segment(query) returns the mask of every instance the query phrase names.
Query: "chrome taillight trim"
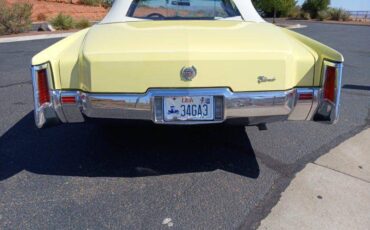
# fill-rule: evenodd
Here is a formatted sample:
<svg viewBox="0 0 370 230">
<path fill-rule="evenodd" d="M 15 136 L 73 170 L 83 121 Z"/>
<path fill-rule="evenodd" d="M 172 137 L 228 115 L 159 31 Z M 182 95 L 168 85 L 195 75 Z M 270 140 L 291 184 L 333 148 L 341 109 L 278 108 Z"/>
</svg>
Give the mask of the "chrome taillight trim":
<svg viewBox="0 0 370 230">
<path fill-rule="evenodd" d="M 328 66 L 335 67 L 336 69 L 335 99 L 334 102 L 329 101 L 324 99 L 324 91 L 322 87 L 318 94 L 318 104 L 317 109 L 313 118 L 314 121 L 323 122 L 327 123 L 334 124 L 338 121 L 339 117 L 340 109 L 341 85 L 342 85 L 343 63 L 338 63 L 332 62 L 325 60 L 324 65 L 322 71 L 322 86 L 323 88 L 326 78 L 326 71 Z"/>
<path fill-rule="evenodd" d="M 33 88 L 34 108 L 34 113 L 35 123 L 38 128 L 41 128 L 50 124 L 54 124 L 59 122 L 60 120 L 56 112 L 60 112 L 59 108 L 54 108 L 54 105 L 58 105 L 58 101 L 59 101 L 57 92 L 52 89 L 51 69 L 49 64 L 43 64 L 38 66 L 32 66 L 31 69 L 32 84 Z M 38 78 L 37 71 L 41 70 L 46 68 L 47 72 L 48 85 L 50 97 L 50 101 L 40 105 L 39 100 Z"/>
</svg>

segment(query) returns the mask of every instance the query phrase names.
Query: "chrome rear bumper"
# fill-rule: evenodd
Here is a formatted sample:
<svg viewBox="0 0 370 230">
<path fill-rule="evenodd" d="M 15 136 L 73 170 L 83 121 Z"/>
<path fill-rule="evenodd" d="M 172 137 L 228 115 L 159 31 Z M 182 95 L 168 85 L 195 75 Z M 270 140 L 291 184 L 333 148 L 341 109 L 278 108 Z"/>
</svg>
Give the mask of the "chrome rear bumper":
<svg viewBox="0 0 370 230">
<path fill-rule="evenodd" d="M 77 91 L 68 91 L 52 90 L 50 93 L 52 100 L 48 105 L 35 110 L 36 123 L 38 127 L 43 127 L 49 124 L 54 124 L 56 120 L 65 123 L 85 122 L 85 117 L 96 118 L 128 119 L 143 120 L 150 120 L 158 124 L 183 124 L 181 125 L 220 123 L 231 120 L 243 121 L 243 124 L 255 125 L 272 121 L 285 120 L 313 120 L 319 108 L 321 91 L 320 88 L 300 88 L 284 91 L 254 92 L 233 92 L 226 88 L 204 88 L 200 89 L 151 89 L 143 94 L 107 94 L 89 93 Z M 212 121 L 183 121 L 165 122 L 163 118 L 162 99 L 166 96 L 215 96 L 215 119 Z M 74 102 L 62 103 L 64 97 L 74 98 Z M 329 113 L 329 122 L 336 121 L 336 115 Z M 299 99 L 301 94 L 312 95 L 312 98 Z"/>
</svg>

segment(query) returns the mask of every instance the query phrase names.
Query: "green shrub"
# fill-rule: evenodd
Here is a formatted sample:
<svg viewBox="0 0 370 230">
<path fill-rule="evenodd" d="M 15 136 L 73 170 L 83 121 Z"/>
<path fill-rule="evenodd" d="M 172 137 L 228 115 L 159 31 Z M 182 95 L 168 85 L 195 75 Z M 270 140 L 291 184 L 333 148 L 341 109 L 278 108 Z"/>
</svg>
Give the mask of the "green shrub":
<svg viewBox="0 0 370 230">
<path fill-rule="evenodd" d="M 83 29 L 87 28 L 91 26 L 91 23 L 86 19 L 82 19 L 78 20 L 75 24 L 75 28 L 78 29 Z"/>
<path fill-rule="evenodd" d="M 75 23 L 72 17 L 68 15 L 64 15 L 63 13 L 60 13 L 50 21 L 51 25 L 57 30 L 67 30 L 71 29 L 75 27 Z"/>
<path fill-rule="evenodd" d="M 342 21 L 346 21 L 350 20 L 350 14 L 343 9 L 339 8 L 330 8 L 328 11 L 331 20 Z"/>
<path fill-rule="evenodd" d="M 100 6 L 102 2 L 102 0 L 79 0 L 79 3 L 84 5 L 95 6 Z"/>
<path fill-rule="evenodd" d="M 310 13 L 306 12 L 304 12 L 302 11 L 300 15 L 300 19 L 306 20 L 310 20 L 311 18 Z"/>
<path fill-rule="evenodd" d="M 101 4 L 104 8 L 108 8 L 112 7 L 112 6 L 114 2 L 114 0 L 102 0 Z"/>
<path fill-rule="evenodd" d="M 330 13 L 326 10 L 321 10 L 323 11 L 319 11 L 318 14 L 317 19 L 321 20 L 319 21 L 323 21 L 329 19 L 330 19 Z"/>
<path fill-rule="evenodd" d="M 301 8 L 298 6 L 295 7 L 289 12 L 288 17 L 292 19 L 300 19 L 301 13 Z"/>
<path fill-rule="evenodd" d="M 83 29 L 91 26 L 91 23 L 86 19 L 74 20 L 71 16 L 62 14 L 63 13 L 60 13 L 50 21 L 51 25 L 57 30 L 61 30 L 78 29 Z"/>
<path fill-rule="evenodd" d="M 103 6 L 104 8 L 108 8 L 112 6 L 114 1 L 115 0 L 79 0 L 79 3 L 84 5 L 95 6 Z"/>
<path fill-rule="evenodd" d="M 302 9 L 306 12 L 310 13 L 310 17 L 313 18 L 317 18 L 319 12 L 327 9 L 330 3 L 330 0 L 305 0 L 305 1 L 302 6 Z"/>
<path fill-rule="evenodd" d="M 291 19 L 306 20 L 310 20 L 311 18 L 309 13 L 304 11 L 299 7 L 298 6 L 296 7 L 292 10 L 288 16 Z"/>
<path fill-rule="evenodd" d="M 351 19 L 351 15 L 346 11 L 340 16 L 342 17 L 340 17 L 342 21 L 350 21 Z"/>
<path fill-rule="evenodd" d="M 264 15 L 268 17 L 273 17 L 276 13 L 276 16 L 280 17 L 284 17 L 288 16 L 291 10 L 295 7 L 296 7 L 297 1 L 293 0 L 252 0 L 252 2 L 257 10 L 257 11 L 262 12 L 263 12 Z"/>
<path fill-rule="evenodd" d="M 10 6 L 6 4 L 5 0 L 0 0 L 0 34 L 5 34 L 18 33 L 28 31 L 31 27 L 32 23 L 31 19 L 32 9 L 32 4 L 26 3 L 15 3 Z"/>
</svg>

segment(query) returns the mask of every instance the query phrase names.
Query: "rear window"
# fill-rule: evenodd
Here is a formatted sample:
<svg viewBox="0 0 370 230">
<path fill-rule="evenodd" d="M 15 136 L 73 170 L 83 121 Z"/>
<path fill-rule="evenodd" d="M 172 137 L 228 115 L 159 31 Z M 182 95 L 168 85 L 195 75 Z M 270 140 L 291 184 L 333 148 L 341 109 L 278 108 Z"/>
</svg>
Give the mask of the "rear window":
<svg viewBox="0 0 370 230">
<path fill-rule="evenodd" d="M 131 5 L 127 15 L 129 17 L 144 19 L 157 20 L 210 20 L 226 18 L 231 17 L 236 17 L 241 15 L 232 0 L 134 0 Z"/>
</svg>

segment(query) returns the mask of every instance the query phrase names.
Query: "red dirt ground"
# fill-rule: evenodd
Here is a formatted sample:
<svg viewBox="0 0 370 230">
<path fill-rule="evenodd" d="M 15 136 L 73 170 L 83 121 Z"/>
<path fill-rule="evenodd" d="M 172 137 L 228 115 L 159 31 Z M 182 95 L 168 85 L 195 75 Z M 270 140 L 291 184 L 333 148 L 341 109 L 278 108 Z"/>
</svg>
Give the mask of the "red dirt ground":
<svg viewBox="0 0 370 230">
<path fill-rule="evenodd" d="M 37 22 L 38 15 L 43 14 L 49 19 L 50 19 L 59 13 L 63 13 L 71 16 L 76 19 L 80 19 L 84 18 L 93 21 L 97 21 L 102 19 L 106 14 L 108 10 L 102 7 L 89 6 L 83 5 L 78 4 L 78 0 L 72 0 L 73 4 L 70 3 L 70 0 L 46 0 L 48 1 L 42 0 L 5 0 L 9 3 L 22 2 L 28 2 L 33 4 L 32 20 Z"/>
</svg>

